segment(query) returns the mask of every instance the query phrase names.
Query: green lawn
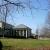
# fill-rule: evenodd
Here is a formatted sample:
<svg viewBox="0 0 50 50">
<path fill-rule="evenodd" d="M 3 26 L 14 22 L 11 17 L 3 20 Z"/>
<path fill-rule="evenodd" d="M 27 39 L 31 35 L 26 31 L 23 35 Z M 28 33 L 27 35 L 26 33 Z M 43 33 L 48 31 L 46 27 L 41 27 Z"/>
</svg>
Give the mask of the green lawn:
<svg viewBox="0 0 50 50">
<path fill-rule="evenodd" d="M 50 40 L 41 40 L 29 39 L 0 39 L 0 41 L 2 41 L 3 46 L 9 46 L 22 48 L 30 48 L 37 47 L 50 46 Z"/>
</svg>

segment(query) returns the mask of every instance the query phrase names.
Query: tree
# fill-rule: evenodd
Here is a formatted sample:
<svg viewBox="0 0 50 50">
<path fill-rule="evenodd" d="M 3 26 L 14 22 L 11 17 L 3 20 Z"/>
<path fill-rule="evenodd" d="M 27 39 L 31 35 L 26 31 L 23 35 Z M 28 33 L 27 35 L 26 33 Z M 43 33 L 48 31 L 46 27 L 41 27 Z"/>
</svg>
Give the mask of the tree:
<svg viewBox="0 0 50 50">
<path fill-rule="evenodd" d="M 50 12 L 48 12 L 48 17 L 47 15 L 45 23 L 41 30 L 41 35 L 39 36 L 46 37 L 50 37 Z"/>
<path fill-rule="evenodd" d="M 48 15 L 46 21 L 46 30 L 47 34 L 46 34 L 49 38 L 50 36 L 50 12 L 49 10 Z"/>
<path fill-rule="evenodd" d="M 34 5 L 30 3 L 32 3 L 32 0 L 0 0 L 0 15 L 1 19 L 0 20 L 4 21 L 5 22 L 4 26 L 4 30 L 5 30 L 6 22 L 7 17 L 9 17 L 9 15 L 13 18 L 12 16 L 11 16 L 13 11 L 16 9 L 16 12 L 17 10 L 19 14 L 20 9 L 24 10 L 28 8 L 29 9 L 31 10 L 31 15 L 32 13 L 32 9 L 34 9 L 39 10 L 37 9 L 44 10 L 48 10 L 46 9 L 41 9 L 38 7 L 32 6 Z M 40 4 L 39 0 L 35 0 L 39 3 L 40 6 Z"/>
<path fill-rule="evenodd" d="M 19 13 L 20 10 L 18 9 L 22 9 L 22 10 L 26 8 L 29 8 L 31 11 L 32 5 L 30 8 L 30 0 L 27 0 L 27 4 L 26 2 L 22 0 L 23 1 L 19 0 L 0 0 L 1 1 L 0 4 L 0 20 L 5 22 L 4 26 L 4 30 L 5 30 L 6 24 L 6 20 L 9 15 L 12 17 L 11 14 L 12 16 L 12 10 L 13 12 L 15 8 Z"/>
<path fill-rule="evenodd" d="M 6 18 L 10 15 L 11 17 L 12 12 L 10 11 L 15 11 L 13 10 L 17 9 L 15 10 L 19 12 L 20 10 L 18 9 L 23 9 L 21 10 L 25 9 L 24 10 L 28 8 L 29 9 L 31 10 L 31 15 L 32 13 L 32 9 L 34 9 L 39 10 L 37 9 L 44 10 L 48 10 L 46 9 L 42 9 L 39 7 L 32 6 L 34 5 L 30 3 L 32 3 L 32 0 L 0 0 L 0 15 L 2 20 L 4 20 L 6 23 Z M 39 0 L 36 0 L 39 5 L 41 5 Z M 3 19 L 2 19 L 2 18 L 3 18 Z"/>
<path fill-rule="evenodd" d="M 40 36 L 45 37 L 50 37 L 50 0 L 48 0 L 48 15 L 46 16 L 46 20 L 43 27 L 42 27 L 40 32 Z"/>
<path fill-rule="evenodd" d="M 36 39 L 40 38 L 39 37 L 39 28 L 37 28 L 36 31 Z"/>
</svg>

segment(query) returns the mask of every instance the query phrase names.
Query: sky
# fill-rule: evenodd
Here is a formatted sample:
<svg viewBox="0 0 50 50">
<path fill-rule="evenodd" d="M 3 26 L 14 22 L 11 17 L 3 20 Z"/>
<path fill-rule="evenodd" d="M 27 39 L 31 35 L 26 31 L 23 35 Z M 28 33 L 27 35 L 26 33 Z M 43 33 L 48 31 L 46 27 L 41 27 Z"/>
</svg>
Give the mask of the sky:
<svg viewBox="0 0 50 50">
<path fill-rule="evenodd" d="M 30 8 L 32 6 L 32 9 L 31 10 L 25 4 L 24 6 L 26 6 L 26 8 L 25 9 L 20 8 L 18 12 L 17 9 L 13 7 L 11 8 L 14 11 L 11 11 L 11 13 L 9 14 L 9 17 L 7 17 L 7 22 L 13 25 L 16 26 L 20 24 L 23 24 L 31 28 L 33 33 L 35 33 L 37 28 L 39 28 L 44 25 L 48 13 L 48 10 L 43 10 L 43 9 L 48 9 L 48 0 L 39 0 L 38 2 L 37 0 L 30 0 L 32 2 L 30 3 Z M 28 2 L 28 0 L 22 0 L 22 2 L 25 1 L 26 4 Z M 37 10 L 36 8 L 38 8 Z M 36 7 L 36 8 L 33 7 Z M 28 4 L 29 5 L 29 3 Z M 12 16 L 10 17 L 10 16 Z M 17 1 L 17 0 L 16 0 Z M 21 1 L 21 0 L 20 1 Z M 12 8 L 13 8 L 13 9 Z M 11 14 L 12 13 L 12 14 Z"/>
</svg>

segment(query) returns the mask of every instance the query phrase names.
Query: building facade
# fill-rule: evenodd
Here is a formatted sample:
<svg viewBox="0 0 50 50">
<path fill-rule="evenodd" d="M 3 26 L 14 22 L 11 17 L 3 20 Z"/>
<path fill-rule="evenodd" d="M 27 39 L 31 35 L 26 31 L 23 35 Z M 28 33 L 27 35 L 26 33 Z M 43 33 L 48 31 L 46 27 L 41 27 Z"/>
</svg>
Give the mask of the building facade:
<svg viewBox="0 0 50 50">
<path fill-rule="evenodd" d="M 16 31 L 16 36 L 18 36 L 28 38 L 31 36 L 31 28 L 28 27 L 22 24 L 19 25 L 14 28 Z"/>
<path fill-rule="evenodd" d="M 7 23 L 5 25 L 5 22 L 0 22 L 0 36 L 9 37 L 17 37 L 15 38 L 20 37 L 24 38 L 23 37 L 25 38 L 29 38 L 31 35 L 31 28 L 28 27 L 22 24 L 19 25 L 15 27 Z"/>
<path fill-rule="evenodd" d="M 8 36 L 12 36 L 12 35 L 13 31 L 12 33 L 13 27 L 13 26 L 7 23 L 0 21 L 0 36 L 5 36 L 3 37 Z"/>
</svg>

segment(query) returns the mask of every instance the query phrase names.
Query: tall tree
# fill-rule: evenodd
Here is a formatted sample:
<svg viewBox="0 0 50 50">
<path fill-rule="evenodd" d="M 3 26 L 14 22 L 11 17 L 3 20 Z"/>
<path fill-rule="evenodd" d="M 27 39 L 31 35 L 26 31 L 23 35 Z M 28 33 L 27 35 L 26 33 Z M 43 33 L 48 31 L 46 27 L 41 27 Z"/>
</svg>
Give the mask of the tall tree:
<svg viewBox="0 0 50 50">
<path fill-rule="evenodd" d="M 50 37 L 50 0 L 48 0 L 48 15 L 46 16 L 46 20 L 44 25 L 41 29 L 40 34 L 40 36 L 45 37 Z"/>
<path fill-rule="evenodd" d="M 32 13 L 32 9 L 36 9 L 37 11 L 37 9 L 44 10 L 48 10 L 46 9 L 42 9 L 38 7 L 33 6 L 33 4 L 31 4 L 33 0 L 0 0 L 0 17 L 1 19 L 0 20 L 4 21 L 6 23 L 6 20 L 9 15 L 11 16 L 12 15 L 12 11 L 13 13 L 16 8 L 16 12 L 17 10 L 19 14 L 20 9 L 24 10 L 28 8 L 30 11 L 31 9 L 31 15 Z M 40 6 L 40 0 L 36 0 L 39 4 Z M 5 24 L 5 25 L 6 25 L 7 24 Z"/>
<path fill-rule="evenodd" d="M 5 31 L 6 24 L 6 20 L 9 15 L 12 17 L 11 15 L 13 14 L 14 10 L 18 11 L 19 14 L 20 9 L 23 10 L 24 8 L 24 10 L 28 8 L 29 9 L 31 10 L 32 9 L 32 5 L 30 3 L 32 2 L 29 0 L 0 0 L 0 20 L 5 22 L 4 27 L 5 32 L 6 30 Z M 4 38 L 4 33 L 3 36 Z"/>
<path fill-rule="evenodd" d="M 11 17 L 12 12 L 16 9 L 16 11 L 18 11 L 19 12 L 21 8 L 23 10 L 24 8 L 24 10 L 28 8 L 29 9 L 31 10 L 31 15 L 32 13 L 32 9 L 34 9 L 39 10 L 37 9 L 44 10 L 48 10 L 46 9 L 41 9 L 40 6 L 41 8 L 40 4 L 41 6 L 40 1 L 41 0 L 36 0 L 40 7 L 36 7 L 32 4 L 30 4 L 34 1 L 30 0 L 0 0 L 0 15 L 2 19 L 3 17 L 2 21 L 3 19 L 6 23 L 6 16 L 7 18 L 9 14 Z"/>
<path fill-rule="evenodd" d="M 48 17 L 47 15 L 45 23 L 41 30 L 41 36 L 44 37 L 50 37 L 50 12 L 48 12 Z"/>
</svg>

